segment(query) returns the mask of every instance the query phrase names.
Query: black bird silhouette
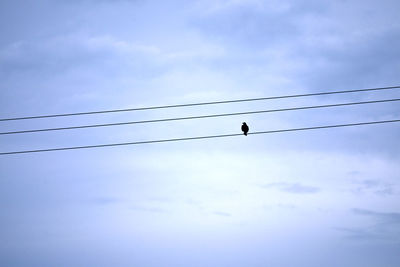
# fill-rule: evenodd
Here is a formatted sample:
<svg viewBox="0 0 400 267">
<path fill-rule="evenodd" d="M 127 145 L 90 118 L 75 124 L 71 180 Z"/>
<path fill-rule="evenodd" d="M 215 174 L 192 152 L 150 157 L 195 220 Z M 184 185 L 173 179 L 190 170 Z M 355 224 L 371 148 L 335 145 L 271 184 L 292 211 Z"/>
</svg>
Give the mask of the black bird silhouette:
<svg viewBox="0 0 400 267">
<path fill-rule="evenodd" d="M 248 126 L 244 121 L 241 127 L 241 131 L 242 130 L 245 136 L 247 136 L 248 130 L 249 132 L 249 127 Z"/>
</svg>

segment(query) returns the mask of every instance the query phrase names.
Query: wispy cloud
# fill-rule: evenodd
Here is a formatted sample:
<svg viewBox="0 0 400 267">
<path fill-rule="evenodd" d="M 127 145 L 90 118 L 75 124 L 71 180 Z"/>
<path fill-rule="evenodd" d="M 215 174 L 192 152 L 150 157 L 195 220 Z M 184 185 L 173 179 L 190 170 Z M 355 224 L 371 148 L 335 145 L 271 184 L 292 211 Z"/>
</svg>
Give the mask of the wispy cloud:
<svg viewBox="0 0 400 267">
<path fill-rule="evenodd" d="M 353 214 L 359 215 L 368 216 L 383 224 L 396 224 L 400 226 L 400 213 L 398 212 L 378 212 L 365 209 L 357 209 L 357 208 L 352 210 Z"/>
<path fill-rule="evenodd" d="M 311 194 L 320 192 L 320 188 L 312 186 L 308 186 L 297 183 L 285 183 L 281 182 L 283 183 L 271 183 L 264 185 L 260 186 L 263 188 L 274 188 L 284 192 L 296 194 Z"/>
<path fill-rule="evenodd" d="M 152 59 L 153 60 L 158 57 L 160 50 L 157 46 L 139 43 L 135 43 L 113 37 L 109 35 L 85 36 L 77 34 L 72 34 L 68 35 L 58 35 L 48 38 L 25 41 L 18 41 L 1 48 L 0 53 L 1 64 L 0 69 L 5 71 L 10 69 L 17 70 L 44 68 L 64 67 L 75 67 L 84 64 L 93 64 L 100 62 L 106 63 L 110 59 L 122 61 L 126 58 L 138 60 Z M 125 60 L 125 63 L 129 62 Z"/>
<path fill-rule="evenodd" d="M 355 182 L 355 188 L 351 191 L 356 194 L 372 193 L 377 195 L 384 196 L 394 195 L 395 193 L 395 189 L 393 184 L 385 183 L 375 179 L 368 179 L 357 182 Z"/>
<path fill-rule="evenodd" d="M 380 237 L 375 234 L 373 234 L 370 230 L 361 228 L 355 228 L 337 227 L 332 228 L 334 229 L 341 232 L 345 235 L 345 238 L 354 240 L 361 241 L 366 240 L 364 241 L 370 240 L 374 240 L 379 238 Z"/>
<path fill-rule="evenodd" d="M 398 242 L 400 231 L 400 213 L 396 212 L 380 212 L 364 209 L 360 209 L 356 208 L 351 210 L 352 213 L 359 216 L 369 217 L 373 221 L 371 226 L 365 227 L 335 227 L 335 229 L 344 233 L 346 238 L 362 241 L 373 241 L 377 240 L 386 241 L 391 241 Z"/>
</svg>

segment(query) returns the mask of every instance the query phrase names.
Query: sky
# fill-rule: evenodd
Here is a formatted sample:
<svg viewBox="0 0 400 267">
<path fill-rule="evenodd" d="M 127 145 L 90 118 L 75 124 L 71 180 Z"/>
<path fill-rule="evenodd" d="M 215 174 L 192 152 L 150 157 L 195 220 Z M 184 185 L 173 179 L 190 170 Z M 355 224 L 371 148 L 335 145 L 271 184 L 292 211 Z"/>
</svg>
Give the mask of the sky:
<svg viewBox="0 0 400 267">
<path fill-rule="evenodd" d="M 0 156 L 0 266 L 211 266 L 398 267 L 400 262 L 400 124 L 388 124 L 190 141 Z M 0 118 L 190 103 L 380 87 L 400 85 L 400 35 L 399 2 L 395 0 L 370 1 L 240 0 L 156 1 L 138 0 L 1 0 L 0 7 Z M 250 132 L 349 123 L 400 119 L 400 106 L 398 102 L 157 123 L 0 136 L 0 152 L 239 133 L 242 122 L 248 122 Z M 8 131 L 189 116 L 398 98 L 400 89 L 370 92 L 107 114 L 0 122 L 0 132 Z"/>
</svg>

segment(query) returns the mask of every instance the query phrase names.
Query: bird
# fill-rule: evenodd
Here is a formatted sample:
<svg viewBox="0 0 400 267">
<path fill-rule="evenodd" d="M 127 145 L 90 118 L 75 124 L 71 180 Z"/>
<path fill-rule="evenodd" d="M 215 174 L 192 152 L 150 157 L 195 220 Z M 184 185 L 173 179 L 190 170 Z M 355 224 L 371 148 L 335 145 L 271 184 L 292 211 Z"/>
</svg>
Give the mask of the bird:
<svg viewBox="0 0 400 267">
<path fill-rule="evenodd" d="M 241 130 L 242 130 L 245 136 L 247 136 L 247 134 L 249 130 L 249 128 L 247 124 L 245 123 L 247 122 L 243 122 L 242 127 L 241 125 Z"/>
</svg>

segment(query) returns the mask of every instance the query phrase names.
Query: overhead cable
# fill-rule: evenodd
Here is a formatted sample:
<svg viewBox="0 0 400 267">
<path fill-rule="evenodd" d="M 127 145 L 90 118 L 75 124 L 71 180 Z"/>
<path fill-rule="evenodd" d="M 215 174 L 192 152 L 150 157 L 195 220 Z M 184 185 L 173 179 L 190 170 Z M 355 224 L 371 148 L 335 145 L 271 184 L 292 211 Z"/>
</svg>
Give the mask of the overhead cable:
<svg viewBox="0 0 400 267">
<path fill-rule="evenodd" d="M 45 149 L 29 150 L 19 151 L 5 152 L 1 152 L 0 155 L 23 154 L 29 153 L 48 152 L 59 151 L 72 150 L 85 149 L 107 147 L 134 145 L 157 143 L 173 142 L 184 141 L 205 139 L 220 138 L 232 137 L 239 136 L 243 136 L 242 134 L 236 133 L 234 134 L 228 134 L 205 136 L 189 137 L 168 139 L 154 140 L 141 141 L 120 143 L 104 144 L 92 145 L 69 147 L 51 148 Z M 322 129 L 333 128 L 346 127 L 368 125 L 389 123 L 400 122 L 400 118 L 396 120 L 389 120 L 379 121 L 363 122 L 344 124 L 331 125 L 317 126 L 298 128 L 284 129 L 264 131 L 248 133 L 248 135 L 267 134 L 301 131 Z M 248 138 L 247 136 L 242 138 Z"/>
<path fill-rule="evenodd" d="M 339 94 L 352 93 L 373 91 L 384 90 L 396 89 L 400 88 L 400 84 L 399 86 L 372 88 L 351 90 L 323 92 L 302 94 L 288 95 L 276 96 L 268 97 L 252 98 L 231 100 L 227 100 L 207 102 L 193 103 L 156 106 L 121 109 L 105 110 L 84 112 L 68 113 L 55 114 L 43 115 L 31 116 L 8 118 L 0 118 L 0 121 L 9 121 L 18 120 L 37 119 L 45 118 L 64 117 L 71 116 L 88 115 L 110 113 L 126 112 L 146 110 L 162 109 L 171 108 L 176 108 L 194 106 L 210 105 L 223 104 L 243 102 L 258 101 L 278 99 L 293 98 L 326 95 Z"/>
<path fill-rule="evenodd" d="M 301 110 L 323 108 L 327 108 L 343 106 L 357 105 L 379 103 L 389 102 L 400 101 L 400 99 L 387 99 L 383 100 L 379 100 L 358 102 L 342 103 L 322 105 L 297 107 L 276 109 L 253 111 L 240 112 L 232 113 L 216 114 L 197 116 L 170 118 L 147 120 L 125 122 L 101 124 L 83 125 L 77 126 L 63 127 L 53 128 L 37 129 L 16 131 L 0 132 L 0 135 L 4 135 L 19 134 L 28 133 L 43 132 L 65 130 L 79 129 L 90 128 L 103 127 L 116 126 L 137 124 L 150 123 L 185 120 L 200 119 L 210 118 L 231 116 L 244 115 L 276 112 Z"/>
</svg>

